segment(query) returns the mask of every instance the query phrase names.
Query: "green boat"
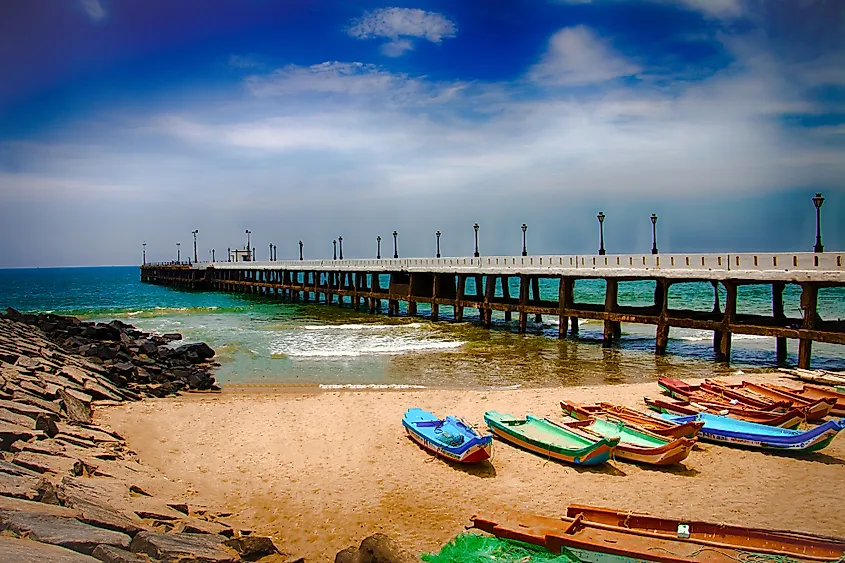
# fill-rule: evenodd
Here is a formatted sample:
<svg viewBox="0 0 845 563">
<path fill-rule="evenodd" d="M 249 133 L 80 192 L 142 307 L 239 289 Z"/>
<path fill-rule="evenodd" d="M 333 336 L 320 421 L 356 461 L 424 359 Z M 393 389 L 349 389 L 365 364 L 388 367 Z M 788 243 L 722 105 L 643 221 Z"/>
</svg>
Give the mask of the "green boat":
<svg viewBox="0 0 845 563">
<path fill-rule="evenodd" d="M 505 441 L 546 457 L 579 465 L 599 465 L 609 460 L 619 442 L 619 438 L 594 437 L 576 432 L 548 420 L 527 415 L 523 420 L 512 415 L 499 413 L 495 411 L 489 411 L 483 416 L 493 434 Z"/>
<path fill-rule="evenodd" d="M 615 438 L 620 439 L 615 451 L 615 457 L 630 461 L 654 465 L 668 465 L 680 462 L 688 456 L 697 439 L 681 438 L 669 438 L 652 433 L 644 429 L 629 425 L 619 421 L 609 420 L 600 416 L 593 418 L 563 424 L 575 432 L 587 433 L 610 439 Z"/>
</svg>

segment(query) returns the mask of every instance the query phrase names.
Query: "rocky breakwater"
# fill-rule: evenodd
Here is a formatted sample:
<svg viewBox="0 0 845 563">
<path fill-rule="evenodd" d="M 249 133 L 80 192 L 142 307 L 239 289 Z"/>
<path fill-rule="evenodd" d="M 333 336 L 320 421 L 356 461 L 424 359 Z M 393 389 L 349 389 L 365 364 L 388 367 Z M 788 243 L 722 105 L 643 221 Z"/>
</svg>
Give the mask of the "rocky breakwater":
<svg viewBox="0 0 845 563">
<path fill-rule="evenodd" d="M 81 562 L 179 562 L 236 563 L 243 561 L 281 562 L 294 560 L 278 551 L 271 538 L 257 536 L 228 524 L 229 514 L 192 503 L 190 487 L 170 480 L 140 462 L 119 434 L 91 422 L 94 409 L 148 396 L 159 397 L 187 389 L 216 390 L 209 361 L 215 352 L 202 343 L 172 348 L 167 345 L 171 338 L 148 335 L 118 321 L 106 324 L 85 323 L 74 318 L 51 315 L 23 315 L 11 309 L 0 317 L 0 561 Z"/>
</svg>

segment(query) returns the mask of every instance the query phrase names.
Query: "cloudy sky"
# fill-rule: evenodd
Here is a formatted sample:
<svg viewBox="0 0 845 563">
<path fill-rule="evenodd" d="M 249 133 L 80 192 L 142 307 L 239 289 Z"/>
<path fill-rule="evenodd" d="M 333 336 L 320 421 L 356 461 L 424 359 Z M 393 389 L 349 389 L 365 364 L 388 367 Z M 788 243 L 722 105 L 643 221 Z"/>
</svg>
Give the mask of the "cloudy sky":
<svg viewBox="0 0 845 563">
<path fill-rule="evenodd" d="M 531 0 L 408 2 L 253 0 L 30 0 L 0 2 L 0 267 L 140 263 L 142 241 L 151 260 L 175 259 L 177 241 L 186 249 L 198 228 L 200 260 L 244 243 L 249 228 L 260 259 L 275 242 L 280 258 L 295 256 L 301 239 L 308 257 L 330 257 L 333 238 L 343 234 L 346 257 L 373 257 L 377 239 L 398 230 L 401 256 L 433 255 L 435 231 L 442 230 L 444 255 L 472 253 L 472 223 L 479 222 L 482 255 L 519 253 L 524 221 L 531 253 L 588 253 L 598 249 L 597 211 L 604 211 L 608 252 L 642 252 L 651 249 L 650 213 L 657 213 L 660 252 L 811 250 L 814 240 L 813 192 L 824 192 L 823 240 L 829 250 L 845 247 L 845 3 L 840 0 Z"/>
</svg>

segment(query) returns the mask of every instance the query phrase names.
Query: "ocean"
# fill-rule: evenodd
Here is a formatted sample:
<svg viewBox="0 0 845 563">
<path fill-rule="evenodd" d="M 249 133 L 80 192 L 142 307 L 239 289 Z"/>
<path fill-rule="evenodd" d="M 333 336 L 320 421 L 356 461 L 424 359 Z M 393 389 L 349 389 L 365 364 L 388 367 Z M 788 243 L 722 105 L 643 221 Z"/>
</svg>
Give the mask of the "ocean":
<svg viewBox="0 0 845 563">
<path fill-rule="evenodd" d="M 427 307 L 420 304 L 416 318 L 357 313 L 348 307 L 283 303 L 256 296 L 190 291 L 140 283 L 138 267 L 109 267 L 0 270 L 0 308 L 10 306 L 24 312 L 51 312 L 100 321 L 119 319 L 146 331 L 183 333 L 185 341 L 205 341 L 217 350 L 217 379 L 223 384 L 279 384 L 332 387 L 451 387 L 498 388 L 640 382 L 667 375 L 678 377 L 706 377 L 771 368 L 775 365 L 775 339 L 734 334 L 731 365 L 713 361 L 712 332 L 672 328 L 666 356 L 653 354 L 655 327 L 623 324 L 621 343 L 611 348 L 601 348 L 602 323 L 581 321 L 579 338 L 559 340 L 557 318 L 529 325 L 529 335 L 516 335 L 516 323 L 505 323 L 501 313 L 495 313 L 493 330 L 481 328 L 476 311 L 468 310 L 461 324 L 448 320 L 449 307 L 441 307 L 441 322 L 429 321 Z M 686 284 L 672 287 L 669 306 L 712 310 L 713 296 L 710 284 Z M 771 313 L 771 293 L 765 286 L 740 287 L 739 312 Z M 821 290 L 818 309 L 824 319 L 845 319 L 845 291 L 838 288 Z M 829 369 L 845 369 L 845 347 L 815 343 L 813 367 Z M 625 304 L 650 304 L 654 289 L 653 281 L 620 283 L 619 301 Z M 603 303 L 604 281 L 578 280 L 575 299 L 582 302 Z M 789 285 L 784 295 L 786 315 L 798 318 L 800 289 Z M 557 286 L 541 286 L 542 297 L 556 298 Z M 789 341 L 789 363 L 796 363 L 797 342 Z"/>
</svg>

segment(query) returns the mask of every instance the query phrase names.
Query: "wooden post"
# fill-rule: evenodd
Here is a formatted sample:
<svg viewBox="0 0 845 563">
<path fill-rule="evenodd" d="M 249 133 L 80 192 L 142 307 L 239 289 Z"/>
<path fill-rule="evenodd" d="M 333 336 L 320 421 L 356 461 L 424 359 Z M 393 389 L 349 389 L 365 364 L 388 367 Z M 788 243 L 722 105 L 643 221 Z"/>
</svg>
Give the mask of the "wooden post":
<svg viewBox="0 0 845 563">
<path fill-rule="evenodd" d="M 437 302 L 437 291 L 440 274 L 434 273 L 432 277 L 432 291 L 431 314 L 431 320 L 439 320 L 439 306 Z"/>
<path fill-rule="evenodd" d="M 785 287 L 785 283 L 781 282 L 774 282 L 772 285 L 772 309 L 773 317 L 779 326 L 783 326 L 785 319 L 783 300 L 783 295 Z M 776 362 L 783 363 L 786 361 L 788 352 L 787 347 L 787 341 L 786 337 L 776 337 Z"/>
<path fill-rule="evenodd" d="M 714 304 L 712 312 L 714 316 L 721 316 L 722 314 L 720 303 L 718 287 L 718 281 L 712 281 L 711 283 L 714 290 Z M 718 359 L 720 353 L 722 336 L 722 330 L 716 329 L 713 336 L 713 349 Z"/>
<path fill-rule="evenodd" d="M 606 285 L 605 308 L 605 313 L 611 313 L 615 312 L 617 308 L 618 286 L 618 281 L 615 279 L 606 279 Z M 615 321 L 607 319 L 604 322 L 604 326 L 602 347 L 610 347 L 613 341 L 615 329 L 614 325 Z"/>
<path fill-rule="evenodd" d="M 492 323 L 492 311 L 491 304 L 494 298 L 496 282 L 497 276 L 486 275 L 486 283 L 484 295 L 484 303 L 483 322 L 485 327 L 490 327 Z"/>
<path fill-rule="evenodd" d="M 667 280 L 663 279 L 656 280 L 655 297 L 655 305 L 659 312 L 659 317 L 656 332 L 656 342 L 655 353 L 659 355 L 664 355 L 668 344 L 670 326 L 668 323 L 668 295 L 670 284 Z"/>
<path fill-rule="evenodd" d="M 464 295 L 466 275 L 461 274 L 457 274 L 457 283 L 456 298 L 454 308 L 454 315 L 455 321 L 460 322 L 463 320 L 463 306 L 461 305 Z"/>
<path fill-rule="evenodd" d="M 731 327 L 736 318 L 737 292 L 737 285 L 732 281 L 723 281 L 726 291 L 726 297 L 725 310 L 722 323 L 721 336 L 718 357 L 720 361 L 730 362 L 731 344 Z"/>
<path fill-rule="evenodd" d="M 518 333 L 525 333 L 527 325 L 527 312 L 525 311 L 525 307 L 528 300 L 529 279 L 528 276 L 522 275 L 518 278 L 520 279 L 518 312 L 519 316 L 519 320 Z"/>
<path fill-rule="evenodd" d="M 817 307 L 818 293 L 818 286 L 813 283 L 807 282 L 801 284 L 802 289 L 801 300 L 801 306 L 804 317 L 801 330 L 814 330 L 818 319 Z M 798 367 L 802 369 L 810 369 L 811 365 L 812 351 L 812 338 L 803 338 L 799 337 Z"/>
<path fill-rule="evenodd" d="M 568 331 L 568 324 L 569 318 L 566 314 L 566 305 L 567 301 L 566 288 L 566 278 L 561 277 L 559 281 L 558 303 L 559 317 L 559 338 L 564 338 Z"/>
<path fill-rule="evenodd" d="M 533 301 L 535 305 L 539 305 L 541 301 L 540 293 L 539 288 L 539 278 L 535 276 L 531 278 L 531 285 L 533 296 Z M 535 314 L 535 323 L 542 323 L 542 314 Z"/>
<path fill-rule="evenodd" d="M 413 297 L 414 279 L 414 274 L 410 272 L 409 276 L 408 293 L 407 300 L 408 298 L 408 316 L 417 316 L 417 304 Z"/>
<path fill-rule="evenodd" d="M 501 278 L 503 299 L 505 302 L 509 304 L 510 299 L 509 280 L 509 276 L 502 276 Z M 512 314 L 510 310 L 507 310 L 504 314 L 504 318 L 506 322 L 510 322 L 512 319 Z"/>
</svg>

